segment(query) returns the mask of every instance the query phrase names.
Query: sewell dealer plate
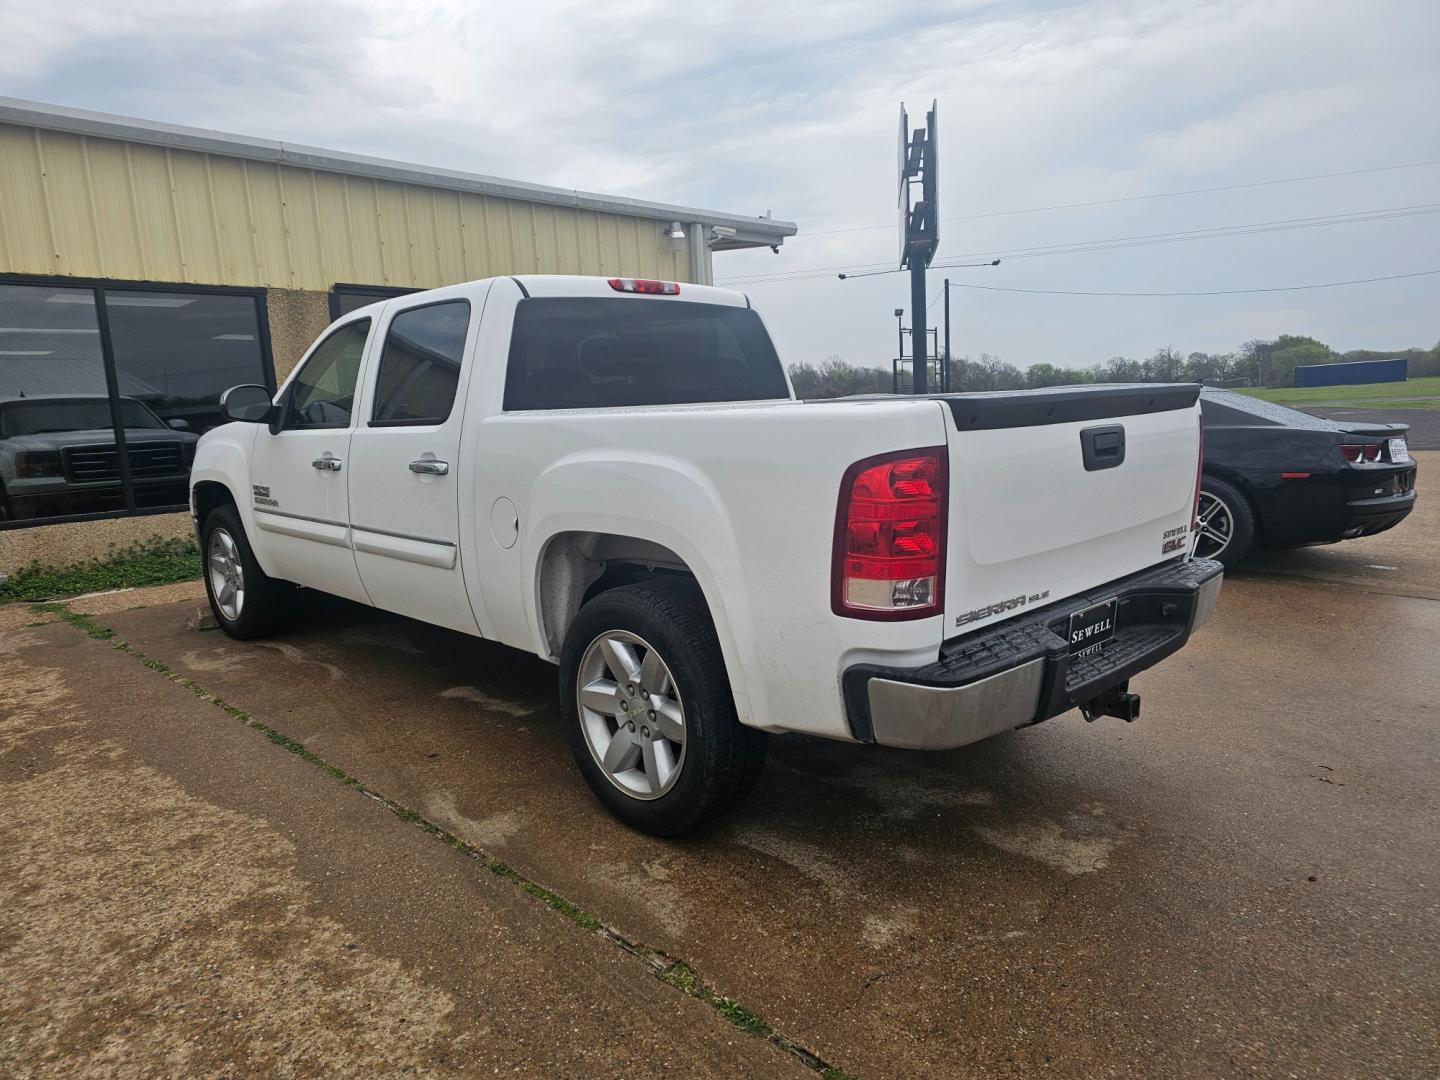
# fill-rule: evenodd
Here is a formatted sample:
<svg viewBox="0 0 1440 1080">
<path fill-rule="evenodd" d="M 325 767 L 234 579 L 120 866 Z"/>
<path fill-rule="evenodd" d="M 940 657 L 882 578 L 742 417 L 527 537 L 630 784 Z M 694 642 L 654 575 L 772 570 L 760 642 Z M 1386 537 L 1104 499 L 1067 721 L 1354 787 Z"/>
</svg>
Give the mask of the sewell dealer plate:
<svg viewBox="0 0 1440 1080">
<path fill-rule="evenodd" d="M 1069 647 L 1071 655 L 1086 656 L 1098 650 L 1114 636 L 1117 599 L 1113 598 L 1070 615 L 1069 628 Z"/>
</svg>

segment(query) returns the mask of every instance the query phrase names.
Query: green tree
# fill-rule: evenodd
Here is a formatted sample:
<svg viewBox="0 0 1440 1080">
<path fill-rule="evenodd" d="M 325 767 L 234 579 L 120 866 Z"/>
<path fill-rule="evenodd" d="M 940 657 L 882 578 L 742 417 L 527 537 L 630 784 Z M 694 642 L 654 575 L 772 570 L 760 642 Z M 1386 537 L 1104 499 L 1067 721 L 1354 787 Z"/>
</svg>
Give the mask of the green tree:
<svg viewBox="0 0 1440 1080">
<path fill-rule="evenodd" d="M 1259 370 L 1260 386 L 1277 387 L 1293 385 L 1295 366 L 1336 362 L 1338 358 L 1328 346 L 1316 339 L 1307 336 L 1283 334 L 1273 341 L 1253 340 L 1244 345 L 1242 356 Z"/>
<path fill-rule="evenodd" d="M 1192 352 L 1186 359 L 1184 370 L 1184 377 L 1187 381 L 1220 383 L 1225 377 L 1225 358 L 1201 352 Z"/>
<path fill-rule="evenodd" d="M 817 366 L 802 362 L 790 365 L 789 371 L 796 396 L 802 399 L 814 399 L 873 393 L 889 393 L 892 389 L 891 373 L 878 368 L 861 367 L 850 364 L 838 355 L 831 355 Z"/>
<path fill-rule="evenodd" d="M 1063 369 L 1048 363 L 1037 363 L 1029 366 L 1025 372 L 1025 386 L 1032 389 L 1052 386 L 1065 385 L 1073 381 L 1073 375 L 1082 374 L 1069 369 Z"/>
<path fill-rule="evenodd" d="M 1145 370 L 1142 362 L 1118 356 L 1111 358 L 1095 369 L 1100 376 L 1094 381 L 1115 382 L 1145 382 Z"/>
<path fill-rule="evenodd" d="M 967 357 L 961 357 L 951 361 L 951 391 L 988 391 L 1022 389 L 1026 384 L 1025 376 L 1013 365 L 1004 362 L 995 356 L 983 353 L 975 361 Z"/>
<path fill-rule="evenodd" d="M 1142 365 L 1142 381 L 1153 382 L 1178 382 L 1184 377 L 1185 361 L 1179 351 L 1169 345 L 1160 349 Z"/>
</svg>

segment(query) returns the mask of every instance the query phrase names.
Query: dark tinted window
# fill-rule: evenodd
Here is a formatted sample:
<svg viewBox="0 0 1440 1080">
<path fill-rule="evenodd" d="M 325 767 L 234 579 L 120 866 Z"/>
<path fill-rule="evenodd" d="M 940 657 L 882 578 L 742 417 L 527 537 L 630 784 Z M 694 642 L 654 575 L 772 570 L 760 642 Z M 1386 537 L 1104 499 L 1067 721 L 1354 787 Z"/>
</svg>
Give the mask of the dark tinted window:
<svg viewBox="0 0 1440 1080">
<path fill-rule="evenodd" d="M 362 307 L 388 299 L 413 293 L 415 289 L 396 288 L 376 286 L 353 286 L 337 285 L 330 294 L 332 320 L 340 318 L 357 310 Z"/>
<path fill-rule="evenodd" d="M 371 425 L 439 424 L 449 416 L 455 397 L 470 314 L 469 301 L 455 300 L 426 306 L 398 313 L 390 323 L 379 367 Z"/>
<path fill-rule="evenodd" d="M 119 477 L 114 433 L 93 289 L 0 284 L 0 522 L 39 522 L 58 516 L 123 510 L 127 505 Z M 136 389 L 122 376 L 121 393 Z M 177 497 L 185 496 L 182 480 Z"/>
<path fill-rule="evenodd" d="M 218 410 L 218 397 L 228 387 L 242 383 L 273 384 L 263 329 L 265 307 L 258 291 L 169 288 L 60 287 L 50 283 L 0 284 L 0 528 L 58 517 L 186 505 L 190 467 L 200 433 L 225 421 Z M 119 453 L 120 433 L 112 424 L 118 412 L 126 446 L 124 460 Z M 103 311 L 111 331 L 103 343 L 98 329 Z M 118 397 L 112 397 L 106 367 L 112 367 Z"/>
<path fill-rule="evenodd" d="M 704 304 L 614 297 L 610 298 L 531 298 L 519 302 L 508 363 L 504 407 L 509 410 L 630 406 L 771 399 L 789 396 L 780 362 L 758 316 L 749 309 Z"/>
<path fill-rule="evenodd" d="M 284 426 L 288 428 L 332 428 L 349 426 L 358 373 L 370 324 L 370 319 L 360 319 L 333 331 L 312 353 L 287 392 Z"/>
<path fill-rule="evenodd" d="M 122 392 L 141 400 L 165 421 L 180 420 L 196 435 L 227 422 L 217 406 L 223 390 L 239 384 L 270 384 L 264 360 L 256 299 L 247 295 L 105 289 L 103 294 Z"/>
</svg>

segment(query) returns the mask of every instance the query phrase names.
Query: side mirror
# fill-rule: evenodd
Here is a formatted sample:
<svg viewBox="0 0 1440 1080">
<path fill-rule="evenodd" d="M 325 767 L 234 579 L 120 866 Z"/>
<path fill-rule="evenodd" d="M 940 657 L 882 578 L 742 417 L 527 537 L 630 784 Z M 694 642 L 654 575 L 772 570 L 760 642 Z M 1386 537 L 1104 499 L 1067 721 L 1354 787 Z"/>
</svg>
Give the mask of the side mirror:
<svg viewBox="0 0 1440 1080">
<path fill-rule="evenodd" d="M 191 431 L 191 425 L 184 418 L 172 418 L 167 421 L 167 425 L 170 429 L 178 431 Z"/>
<path fill-rule="evenodd" d="M 249 423 L 270 423 L 277 411 L 273 403 L 270 390 L 264 386 L 253 384 L 244 384 L 227 389 L 220 397 L 219 403 L 221 412 L 228 420 Z"/>
</svg>

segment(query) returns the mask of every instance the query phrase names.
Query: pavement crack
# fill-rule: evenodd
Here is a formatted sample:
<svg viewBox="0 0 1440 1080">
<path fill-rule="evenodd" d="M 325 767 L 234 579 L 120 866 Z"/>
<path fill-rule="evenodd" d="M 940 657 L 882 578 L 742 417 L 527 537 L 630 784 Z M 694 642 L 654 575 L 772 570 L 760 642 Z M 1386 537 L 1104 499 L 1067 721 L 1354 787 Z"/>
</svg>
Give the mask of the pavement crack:
<svg viewBox="0 0 1440 1080">
<path fill-rule="evenodd" d="M 714 1009 L 735 1027 L 774 1046 L 826 1080 L 854 1080 L 853 1076 L 775 1028 L 738 1000 L 723 995 L 703 981 L 688 963 L 628 938 L 564 897 L 376 789 L 306 748 L 303 744 L 227 702 L 201 684 L 115 636 L 115 632 L 88 615 L 72 611 L 64 601 L 32 605 L 33 610 L 54 616 L 96 640 L 108 641 L 109 645 L 217 708 L 366 797 L 381 804 L 386 810 L 507 880 L 577 926 L 642 961 L 657 979 Z"/>
</svg>

